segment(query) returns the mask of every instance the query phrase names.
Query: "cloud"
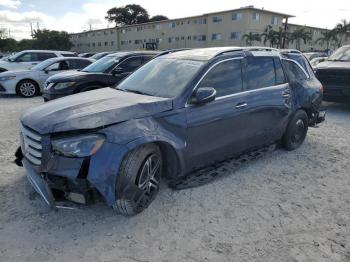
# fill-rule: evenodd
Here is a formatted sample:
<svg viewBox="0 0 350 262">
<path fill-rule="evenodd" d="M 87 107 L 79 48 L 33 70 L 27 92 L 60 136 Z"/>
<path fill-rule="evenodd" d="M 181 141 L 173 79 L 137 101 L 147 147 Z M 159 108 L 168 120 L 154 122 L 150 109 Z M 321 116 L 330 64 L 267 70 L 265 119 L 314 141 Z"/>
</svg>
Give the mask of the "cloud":
<svg viewBox="0 0 350 262">
<path fill-rule="evenodd" d="M 4 7 L 16 9 L 17 7 L 21 5 L 21 1 L 19 0 L 0 0 L 0 6 L 3 6 Z"/>
</svg>

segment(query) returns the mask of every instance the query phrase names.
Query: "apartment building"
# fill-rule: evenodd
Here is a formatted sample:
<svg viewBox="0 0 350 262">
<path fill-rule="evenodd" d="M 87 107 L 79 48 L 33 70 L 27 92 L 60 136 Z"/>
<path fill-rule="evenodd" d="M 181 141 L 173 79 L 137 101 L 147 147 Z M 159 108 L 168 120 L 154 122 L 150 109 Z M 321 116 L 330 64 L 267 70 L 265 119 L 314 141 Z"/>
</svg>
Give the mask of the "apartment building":
<svg viewBox="0 0 350 262">
<path fill-rule="evenodd" d="M 243 46 L 247 44 L 242 36 L 251 32 L 260 34 L 264 32 L 268 26 L 276 30 L 284 26 L 284 22 L 293 17 L 292 15 L 256 8 L 252 6 L 248 6 L 237 9 L 212 13 L 196 16 L 127 26 L 82 32 L 82 33 L 71 34 L 71 40 L 74 45 L 73 50 L 79 52 L 88 52 L 117 51 L 136 50 L 145 49 L 149 44 L 160 50 L 183 48 L 194 48 L 220 46 Z M 308 27 L 314 34 L 315 39 L 319 38 L 320 32 L 324 29 Z M 288 30 L 294 30 L 300 26 L 288 23 Z M 301 45 L 306 50 L 310 50 L 310 43 Z M 253 45 L 261 45 L 264 43 L 258 42 L 253 42 Z M 292 42 L 289 47 L 294 48 Z"/>
</svg>

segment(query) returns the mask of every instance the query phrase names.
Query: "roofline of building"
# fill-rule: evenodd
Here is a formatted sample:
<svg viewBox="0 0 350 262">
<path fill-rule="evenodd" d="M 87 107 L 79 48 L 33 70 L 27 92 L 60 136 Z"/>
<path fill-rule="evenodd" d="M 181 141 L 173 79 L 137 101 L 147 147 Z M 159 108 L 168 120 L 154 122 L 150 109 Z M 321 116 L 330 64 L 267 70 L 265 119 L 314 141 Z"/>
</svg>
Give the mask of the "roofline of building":
<svg viewBox="0 0 350 262">
<path fill-rule="evenodd" d="M 280 15 L 285 17 L 286 18 L 291 18 L 296 16 L 285 14 L 273 11 L 262 9 L 257 8 L 248 6 L 249 7 L 243 7 L 235 9 L 228 10 L 209 13 L 207 13 L 200 15 L 172 19 L 149 22 L 137 24 L 127 25 L 117 27 L 106 28 L 93 30 L 85 31 L 77 33 L 72 33 L 69 35 L 78 35 L 78 34 L 94 32 L 107 30 L 112 29 L 120 29 L 137 26 L 149 25 L 159 23 L 169 22 L 173 22 L 197 18 L 202 18 L 202 17 L 210 15 L 227 13 L 232 12 L 243 10 L 250 10 L 261 11 L 272 14 Z"/>
<path fill-rule="evenodd" d="M 289 23 L 288 21 L 288 25 L 303 27 L 322 30 L 327 30 L 329 31 L 330 29 L 318 27 L 310 26 L 306 25 L 302 25 L 293 23 Z"/>
</svg>

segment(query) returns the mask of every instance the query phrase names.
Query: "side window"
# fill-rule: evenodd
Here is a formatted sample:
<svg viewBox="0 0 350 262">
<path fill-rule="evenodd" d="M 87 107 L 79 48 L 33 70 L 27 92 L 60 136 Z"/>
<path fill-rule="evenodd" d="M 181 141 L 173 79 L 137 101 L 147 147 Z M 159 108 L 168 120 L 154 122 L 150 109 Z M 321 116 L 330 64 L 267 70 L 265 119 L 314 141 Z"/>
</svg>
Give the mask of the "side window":
<svg viewBox="0 0 350 262">
<path fill-rule="evenodd" d="M 277 58 L 275 58 L 274 61 L 276 77 L 276 85 L 278 85 L 286 83 L 286 81 L 284 73 L 282 66 L 281 60 Z"/>
<path fill-rule="evenodd" d="M 152 59 L 153 59 L 154 56 L 144 56 L 143 59 L 143 63 L 146 63 Z"/>
<path fill-rule="evenodd" d="M 57 62 L 52 64 L 45 69 L 48 71 L 58 71 L 59 70 L 60 62 Z"/>
<path fill-rule="evenodd" d="M 37 62 L 38 60 L 38 58 L 37 53 L 26 53 L 22 55 L 16 59 L 16 62 Z"/>
<path fill-rule="evenodd" d="M 53 53 L 37 53 L 39 61 L 43 61 L 48 59 L 58 57 Z"/>
<path fill-rule="evenodd" d="M 86 67 L 91 64 L 91 62 L 87 60 L 79 60 L 76 59 L 72 60 L 68 60 L 70 69 L 82 69 Z"/>
<path fill-rule="evenodd" d="M 247 87 L 248 90 L 252 90 L 271 86 L 274 86 L 276 81 L 276 77 L 273 58 L 252 57 L 248 57 L 247 60 L 247 70 L 246 68 L 247 73 L 246 77 Z"/>
<path fill-rule="evenodd" d="M 293 82 L 294 81 L 299 81 L 306 80 L 307 78 L 307 76 L 296 62 L 288 60 L 283 59 L 282 62 L 289 81 Z"/>
<path fill-rule="evenodd" d="M 241 59 L 236 59 L 234 60 L 229 60 L 216 65 L 210 70 L 200 83 L 198 87 L 210 87 L 215 88 L 217 93 L 217 97 L 219 97 L 237 93 L 242 91 L 242 76 Z"/>
<path fill-rule="evenodd" d="M 142 61 L 142 57 L 130 57 L 132 58 L 128 58 L 120 64 L 119 63 L 118 67 L 119 69 L 120 67 L 124 74 L 125 73 L 133 72 L 134 71 L 143 64 Z"/>
</svg>

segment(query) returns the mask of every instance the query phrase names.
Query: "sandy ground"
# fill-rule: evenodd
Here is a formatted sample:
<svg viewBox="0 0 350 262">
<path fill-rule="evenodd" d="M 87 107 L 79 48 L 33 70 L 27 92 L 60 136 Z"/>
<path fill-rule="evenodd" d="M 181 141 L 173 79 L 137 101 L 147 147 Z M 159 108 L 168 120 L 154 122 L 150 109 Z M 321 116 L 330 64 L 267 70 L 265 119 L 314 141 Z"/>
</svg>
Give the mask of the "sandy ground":
<svg viewBox="0 0 350 262">
<path fill-rule="evenodd" d="M 102 204 L 74 210 L 49 211 L 41 198 L 32 192 L 23 170 L 12 163 L 14 152 L 18 144 L 17 120 L 25 109 L 42 103 L 40 98 L 28 99 L 0 96 L 0 261 L 124 261 L 318 261 L 350 261 L 350 105 L 326 104 L 329 110 L 327 122 L 320 128 L 310 130 L 304 145 L 295 152 L 287 152 L 280 149 L 254 162 L 247 164 L 232 174 L 228 171 L 226 175 L 213 183 L 198 188 L 179 191 L 174 191 L 163 185 L 160 193 L 152 205 L 144 212 L 136 217 L 126 218 L 118 215 Z"/>
</svg>

